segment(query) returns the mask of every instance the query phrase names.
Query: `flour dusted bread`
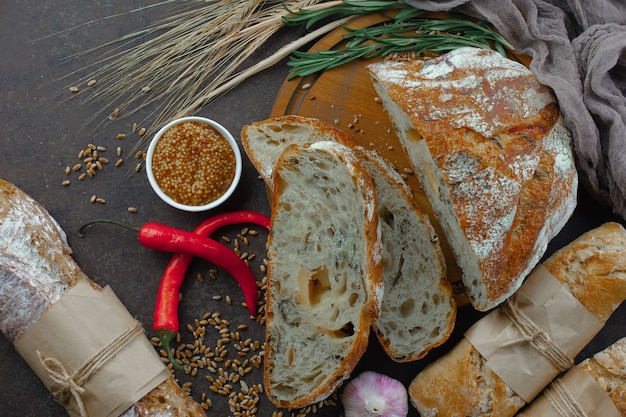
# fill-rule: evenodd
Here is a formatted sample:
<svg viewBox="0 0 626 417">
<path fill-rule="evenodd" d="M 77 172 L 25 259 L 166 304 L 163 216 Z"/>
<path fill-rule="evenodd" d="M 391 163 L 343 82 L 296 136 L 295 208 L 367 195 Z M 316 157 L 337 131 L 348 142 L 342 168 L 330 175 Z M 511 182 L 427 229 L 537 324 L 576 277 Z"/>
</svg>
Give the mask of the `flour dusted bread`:
<svg viewBox="0 0 626 417">
<path fill-rule="evenodd" d="M 390 117 L 407 156 L 424 189 L 462 273 L 462 278 L 472 304 L 477 310 L 486 311 L 507 299 L 519 286 L 544 253 L 548 243 L 565 224 L 576 206 L 577 177 L 570 143 L 571 135 L 563 126 L 557 103 L 550 89 L 542 85 L 527 68 L 492 51 L 466 47 L 449 52 L 434 59 L 401 62 L 383 61 L 368 65 L 375 89 Z"/>
<path fill-rule="evenodd" d="M 293 115 L 284 115 L 252 123 L 243 127 L 241 134 L 242 144 L 246 153 L 260 175 L 271 188 L 272 184 L 272 172 L 279 157 L 285 149 L 291 145 L 298 145 L 302 146 L 321 141 L 330 141 L 340 143 L 352 148 L 356 145 L 355 141 L 348 135 L 342 131 L 323 122 L 318 119 Z"/>
<path fill-rule="evenodd" d="M 15 343 L 37 322 L 40 317 L 70 289 L 81 281 L 88 282 L 95 290 L 100 288 L 86 276 L 72 258 L 65 234 L 58 224 L 43 207 L 14 185 L 0 178 L 0 329 L 11 343 Z M 195 401 L 178 386 L 171 376 L 138 401 L 121 415 L 125 417 L 150 416 L 176 417 L 191 416 L 204 416 L 205 412 Z"/>
<path fill-rule="evenodd" d="M 368 174 L 350 149 L 334 142 L 319 142 L 306 147 L 293 146 L 283 153 L 275 166 L 272 208 L 272 222 L 268 246 L 269 265 L 266 310 L 266 336 L 264 386 L 268 396 L 278 407 L 295 408 L 316 402 L 328 396 L 348 377 L 366 349 L 372 319 L 378 316 L 382 294 L 380 229 L 378 223 L 374 187 Z"/>
<path fill-rule="evenodd" d="M 507 417 L 515 415 L 525 404 L 524 400 L 511 389 L 488 366 L 485 360 L 467 339 L 463 339 L 443 356 L 420 372 L 410 384 L 409 391 L 411 402 L 424 417 L 464 416 L 471 417 Z M 603 324 L 626 297 L 626 230 L 618 223 L 607 223 L 584 234 L 554 254 L 542 264 L 560 283 L 565 284 L 582 306 Z"/>
<path fill-rule="evenodd" d="M 446 280 L 446 270 L 443 255 L 438 243 L 438 238 L 426 215 L 416 207 L 409 189 L 391 165 L 376 153 L 357 146 L 355 151 L 372 178 L 376 190 L 383 248 L 383 273 L 384 291 L 380 316 L 374 320 L 374 328 L 382 346 L 391 358 L 399 362 L 408 362 L 423 358 L 429 350 L 445 342 L 453 329 L 456 316 L 456 306 L 450 285 Z"/>
<path fill-rule="evenodd" d="M 272 171 L 281 153 L 292 144 L 302 146 L 321 141 L 332 141 L 348 146 L 354 151 L 373 181 L 376 195 L 383 248 L 383 280 L 385 289 L 381 307 L 381 315 L 372 323 L 382 346 L 392 359 L 401 362 L 413 361 L 423 357 L 430 349 L 443 343 L 449 336 L 453 328 L 456 315 L 456 306 L 446 279 L 446 269 L 438 238 L 429 220 L 413 200 L 410 190 L 401 177 L 384 158 L 372 151 L 356 145 L 352 138 L 342 131 L 316 119 L 291 115 L 262 120 L 244 127 L 242 131 L 242 141 L 249 156 L 265 180 L 271 183 Z"/>
</svg>

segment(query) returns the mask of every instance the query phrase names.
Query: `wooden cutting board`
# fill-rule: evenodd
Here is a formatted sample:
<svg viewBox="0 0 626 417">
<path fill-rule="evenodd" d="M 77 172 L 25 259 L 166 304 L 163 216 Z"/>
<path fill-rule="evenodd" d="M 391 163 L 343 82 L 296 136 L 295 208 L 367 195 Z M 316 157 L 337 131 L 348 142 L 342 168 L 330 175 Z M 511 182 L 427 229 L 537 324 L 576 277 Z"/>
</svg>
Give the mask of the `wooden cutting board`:
<svg viewBox="0 0 626 417">
<path fill-rule="evenodd" d="M 377 96 L 365 66 L 377 59 L 352 61 L 343 66 L 314 75 L 286 80 L 280 89 L 271 112 L 271 116 L 291 114 L 317 118 L 332 125 L 349 134 L 362 146 L 376 151 L 392 163 L 411 188 L 418 203 L 431 219 L 439 237 L 444 236 L 435 219 L 429 203 L 416 176 L 412 172 L 390 120 Z M 447 260 L 448 279 L 451 283 L 458 305 L 465 305 L 469 303 L 462 284 L 460 271 L 455 262 L 449 247 L 445 241 L 441 239 L 442 249 Z M 343 37 L 348 31 L 340 27 L 328 34 L 310 48 L 310 52 L 342 48 L 345 43 Z M 379 24 L 388 19 L 384 15 L 376 14 L 359 17 L 348 24 L 349 27 L 365 27 Z M 514 58 L 528 65 L 528 58 L 515 56 Z"/>
</svg>

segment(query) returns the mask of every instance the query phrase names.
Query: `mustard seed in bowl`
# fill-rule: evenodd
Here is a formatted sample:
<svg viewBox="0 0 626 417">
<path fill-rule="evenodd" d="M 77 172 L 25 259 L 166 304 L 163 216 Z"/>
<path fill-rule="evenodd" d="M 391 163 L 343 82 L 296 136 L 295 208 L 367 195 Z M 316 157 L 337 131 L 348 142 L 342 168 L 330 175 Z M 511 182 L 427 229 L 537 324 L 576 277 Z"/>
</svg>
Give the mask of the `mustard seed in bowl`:
<svg viewBox="0 0 626 417">
<path fill-rule="evenodd" d="M 230 134 L 220 125 L 208 119 L 197 117 L 189 117 L 176 120 L 159 131 L 151 143 L 147 153 L 146 164 L 149 179 L 155 191 L 163 200 L 175 207 L 190 211 L 199 211 L 213 208 L 228 198 L 236 186 L 241 173 L 241 156 L 238 146 Z"/>
</svg>

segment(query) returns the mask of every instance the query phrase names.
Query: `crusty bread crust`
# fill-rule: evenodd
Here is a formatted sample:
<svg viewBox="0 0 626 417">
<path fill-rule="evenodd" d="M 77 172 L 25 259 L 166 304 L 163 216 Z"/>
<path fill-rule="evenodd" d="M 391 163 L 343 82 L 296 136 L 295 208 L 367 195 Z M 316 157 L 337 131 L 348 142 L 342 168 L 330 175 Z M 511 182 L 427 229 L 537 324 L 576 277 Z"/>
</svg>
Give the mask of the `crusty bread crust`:
<svg viewBox="0 0 626 417">
<path fill-rule="evenodd" d="M 549 257 L 543 264 L 557 280 L 568 285 L 572 293 L 583 305 L 586 309 L 602 322 L 606 321 L 615 310 L 626 298 L 626 232 L 621 224 L 610 222 L 589 231 Z"/>
<path fill-rule="evenodd" d="M 272 207 L 272 223 L 268 241 L 268 287 L 266 293 L 266 337 L 264 367 L 264 386 L 269 399 L 280 408 L 297 408 L 325 399 L 349 376 L 367 348 L 369 331 L 373 318 L 379 316 L 382 293 L 380 234 L 373 183 L 365 170 L 349 148 L 335 142 L 318 142 L 307 147 L 291 146 L 281 156 L 275 166 Z"/>
<path fill-rule="evenodd" d="M 50 306 L 59 300 L 61 296 L 80 281 L 85 281 L 97 290 L 101 288 L 86 276 L 75 262 L 71 256 L 72 251 L 67 242 L 66 235 L 58 224 L 43 207 L 13 184 L 0 179 L 0 306 L 0 329 L 11 343 L 15 343 L 41 316 Z M 178 386 L 173 377 L 169 377 L 122 414 L 122 417 L 141 417 L 156 416 L 167 417 L 206 416 L 205 410 Z"/>
<path fill-rule="evenodd" d="M 505 385 L 503 381 L 488 368 L 484 359 L 467 339 L 462 339 L 460 343 L 438 360 L 428 366 L 414 378 L 409 388 L 409 392 L 412 403 L 424 417 L 465 416 L 470 417 L 511 417 L 525 404 L 523 400 Z M 568 245 L 556 252 L 542 264 L 560 281 L 567 285 L 572 293 L 590 313 L 603 323 L 626 297 L 626 230 L 618 223 L 607 223 L 584 234 Z"/>
<path fill-rule="evenodd" d="M 429 61 L 378 62 L 368 66 L 375 88 L 391 118 L 409 160 L 418 176 L 462 272 L 462 278 L 473 306 L 482 312 L 491 309 L 510 296 L 540 259 L 550 241 L 563 226 L 574 210 L 576 203 L 577 177 L 571 145 L 571 135 L 563 126 L 556 101 L 550 89 L 542 85 L 527 68 L 494 52 L 475 48 L 460 48 Z"/>
</svg>

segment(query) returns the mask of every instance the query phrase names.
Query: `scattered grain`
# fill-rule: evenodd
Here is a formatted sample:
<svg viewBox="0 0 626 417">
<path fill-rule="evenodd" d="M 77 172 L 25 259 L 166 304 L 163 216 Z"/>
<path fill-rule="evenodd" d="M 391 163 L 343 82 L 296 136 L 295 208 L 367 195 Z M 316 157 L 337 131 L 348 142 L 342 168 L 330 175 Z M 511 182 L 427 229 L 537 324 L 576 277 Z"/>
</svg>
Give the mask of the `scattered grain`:
<svg viewBox="0 0 626 417">
<path fill-rule="evenodd" d="M 71 86 L 70 88 L 69 86 L 69 91 L 72 93 L 77 93 L 79 92 L 79 88 L 75 86 Z"/>
<path fill-rule="evenodd" d="M 138 209 L 137 208 L 133 206 L 129 206 L 127 209 L 128 212 L 131 213 L 137 213 Z"/>
<path fill-rule="evenodd" d="M 64 186 L 68 186 L 70 184 L 70 180 L 64 180 L 63 182 L 62 180 L 62 185 Z"/>
<path fill-rule="evenodd" d="M 109 120 L 113 120 L 120 114 L 120 110 L 119 108 L 115 108 L 109 116 Z"/>
</svg>

